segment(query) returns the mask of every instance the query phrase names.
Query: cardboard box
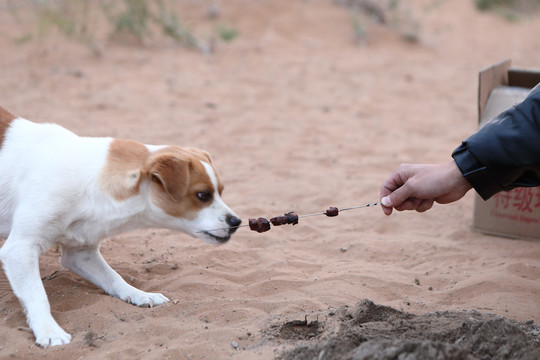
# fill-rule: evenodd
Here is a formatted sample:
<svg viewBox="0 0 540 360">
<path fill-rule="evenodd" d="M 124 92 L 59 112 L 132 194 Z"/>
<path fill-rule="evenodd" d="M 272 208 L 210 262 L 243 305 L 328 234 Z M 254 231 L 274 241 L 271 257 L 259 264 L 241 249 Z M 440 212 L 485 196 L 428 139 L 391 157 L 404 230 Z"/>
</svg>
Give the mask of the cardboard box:
<svg viewBox="0 0 540 360">
<path fill-rule="evenodd" d="M 485 202 L 480 196 L 476 195 L 474 207 L 473 230 L 493 235 L 515 238 L 529 238 L 540 239 L 540 186 L 531 188 L 517 188 L 507 192 L 500 192 Z M 503 111 L 522 101 L 527 95 L 530 89 L 540 83 L 540 70 L 515 69 L 510 67 L 511 61 L 507 60 L 482 70 L 479 75 L 478 110 L 478 119 L 480 128 L 489 120 Z"/>
</svg>

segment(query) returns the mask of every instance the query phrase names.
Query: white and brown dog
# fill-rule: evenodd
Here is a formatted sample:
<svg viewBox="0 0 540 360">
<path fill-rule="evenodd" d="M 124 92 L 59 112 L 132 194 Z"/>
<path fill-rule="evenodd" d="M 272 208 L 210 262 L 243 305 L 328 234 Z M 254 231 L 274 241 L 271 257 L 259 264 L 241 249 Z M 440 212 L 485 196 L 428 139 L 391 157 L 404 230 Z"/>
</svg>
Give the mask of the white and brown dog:
<svg viewBox="0 0 540 360">
<path fill-rule="evenodd" d="M 99 251 L 100 242 L 105 238 L 127 230 L 148 227 L 159 227 L 182 231 L 211 243 L 223 243 L 227 241 L 241 221 L 220 197 L 223 187 L 208 154 L 202 151 L 171 146 L 151 146 L 132 141 L 107 138 L 80 137 L 62 127 L 52 124 L 37 124 L 15 116 L 0 107 L 0 169 L 4 175 L 0 177 L 0 237 L 7 239 L 0 251 L 0 258 L 13 290 L 25 309 L 28 323 L 39 345 L 45 347 L 69 343 L 72 337 L 60 327 L 51 315 L 49 303 L 39 273 L 39 255 L 56 243 L 62 246 L 61 264 L 101 288 L 108 294 L 138 306 L 150 306 L 162 304 L 169 300 L 161 294 L 144 292 L 130 285 L 106 263 Z"/>
</svg>

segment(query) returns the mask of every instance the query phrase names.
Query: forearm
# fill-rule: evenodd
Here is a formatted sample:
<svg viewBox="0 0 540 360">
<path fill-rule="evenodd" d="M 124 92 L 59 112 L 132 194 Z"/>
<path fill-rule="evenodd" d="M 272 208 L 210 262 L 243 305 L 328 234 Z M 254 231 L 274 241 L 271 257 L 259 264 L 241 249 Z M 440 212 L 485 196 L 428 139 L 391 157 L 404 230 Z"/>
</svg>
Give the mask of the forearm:
<svg viewBox="0 0 540 360">
<path fill-rule="evenodd" d="M 463 175 L 475 189 L 483 199 L 488 199 L 499 191 L 508 190 L 518 187 L 540 186 L 540 86 L 537 86 L 529 95 L 524 102 L 496 117 L 476 133 L 472 135 L 457 148 L 452 155 Z"/>
</svg>

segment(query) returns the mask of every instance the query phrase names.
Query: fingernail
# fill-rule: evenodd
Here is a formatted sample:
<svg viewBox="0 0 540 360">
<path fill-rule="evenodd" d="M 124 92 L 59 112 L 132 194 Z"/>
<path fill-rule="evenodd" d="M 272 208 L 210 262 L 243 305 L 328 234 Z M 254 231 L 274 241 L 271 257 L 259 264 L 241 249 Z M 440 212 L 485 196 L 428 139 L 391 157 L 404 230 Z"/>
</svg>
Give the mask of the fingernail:
<svg viewBox="0 0 540 360">
<path fill-rule="evenodd" d="M 382 197 L 381 202 L 384 206 L 389 207 L 391 206 L 391 202 L 389 196 L 387 196 L 383 198 Z"/>
</svg>

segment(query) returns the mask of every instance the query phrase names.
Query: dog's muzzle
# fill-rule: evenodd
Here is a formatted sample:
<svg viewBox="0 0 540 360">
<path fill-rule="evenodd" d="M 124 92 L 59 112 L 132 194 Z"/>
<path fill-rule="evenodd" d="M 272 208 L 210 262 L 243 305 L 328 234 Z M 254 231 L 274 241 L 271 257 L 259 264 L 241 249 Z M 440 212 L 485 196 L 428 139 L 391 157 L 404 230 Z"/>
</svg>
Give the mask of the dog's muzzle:
<svg viewBox="0 0 540 360">
<path fill-rule="evenodd" d="M 233 215 L 229 214 L 228 216 L 227 214 L 225 221 L 228 226 L 229 226 L 227 235 L 225 236 L 218 236 L 211 231 L 203 231 L 204 234 L 210 237 L 214 240 L 219 243 L 224 243 L 228 241 L 232 235 L 238 228 L 242 222 L 241 219 Z M 223 229 L 220 230 L 226 230 L 227 228 Z"/>
</svg>

